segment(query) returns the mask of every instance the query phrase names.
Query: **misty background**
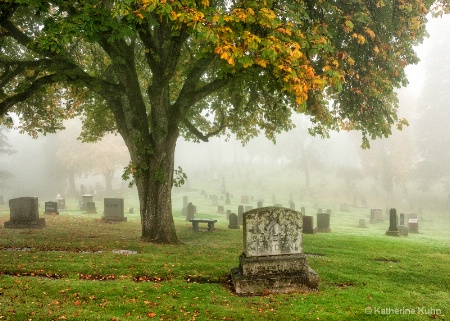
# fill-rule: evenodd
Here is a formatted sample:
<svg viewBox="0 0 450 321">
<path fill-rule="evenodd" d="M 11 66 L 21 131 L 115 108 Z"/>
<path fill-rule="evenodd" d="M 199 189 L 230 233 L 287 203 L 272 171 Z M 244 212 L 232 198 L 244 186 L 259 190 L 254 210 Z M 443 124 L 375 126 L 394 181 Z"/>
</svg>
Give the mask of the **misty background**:
<svg viewBox="0 0 450 321">
<path fill-rule="evenodd" d="M 439 18 L 430 18 L 427 27 L 430 37 L 417 47 L 420 63 L 406 68 L 410 85 L 399 90 L 399 118 L 406 118 L 410 125 L 401 131 L 395 129 L 389 138 L 372 141 L 370 150 L 361 150 L 361 134 L 357 132 L 332 132 L 330 138 L 311 137 L 307 131 L 309 124 L 308 119 L 300 114 L 295 116 L 296 129 L 280 134 L 275 145 L 262 135 L 243 147 L 239 141 L 222 137 L 211 138 L 209 143 L 192 143 L 179 138 L 176 151 L 175 167 L 181 166 L 189 179 L 182 188 L 174 188 L 173 198 L 187 189 L 203 189 L 213 187 L 211 193 L 220 193 L 221 186 L 225 183 L 228 191 L 251 192 L 257 197 L 278 198 L 285 202 L 293 194 L 295 199 L 314 198 L 328 199 L 350 204 L 363 200 L 376 207 L 392 206 L 405 211 L 415 211 L 425 209 L 450 209 L 450 201 L 450 86 L 450 45 L 447 38 L 450 33 L 450 16 Z M 107 197 L 128 196 L 137 197 L 137 192 L 121 179 L 123 169 L 129 162 L 128 152 L 120 136 L 109 135 L 97 144 L 87 144 L 77 140 L 81 127 L 78 120 L 66 121 L 67 130 L 35 139 L 16 131 L 0 127 L 0 194 L 7 200 L 14 197 L 31 196 L 47 199 L 54 199 L 58 193 L 66 197 L 77 197 L 84 191 Z"/>
</svg>

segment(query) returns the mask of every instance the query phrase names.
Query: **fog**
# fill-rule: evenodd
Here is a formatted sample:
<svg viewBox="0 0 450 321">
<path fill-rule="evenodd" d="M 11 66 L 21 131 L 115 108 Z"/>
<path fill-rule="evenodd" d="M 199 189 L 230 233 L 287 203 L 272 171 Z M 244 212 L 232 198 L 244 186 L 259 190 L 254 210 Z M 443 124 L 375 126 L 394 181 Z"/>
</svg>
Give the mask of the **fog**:
<svg viewBox="0 0 450 321">
<path fill-rule="evenodd" d="M 398 116 L 408 118 L 410 126 L 400 132 L 393 129 L 393 135 L 387 139 L 371 141 L 372 149 L 361 150 L 361 134 L 356 132 L 332 132 L 330 138 L 311 137 L 307 134 L 308 120 L 305 116 L 295 116 L 295 130 L 278 135 L 276 145 L 262 136 L 251 141 L 245 146 L 232 138 L 228 141 L 223 137 L 211 138 L 209 143 L 198 143 L 188 142 L 180 138 L 177 144 L 175 167 L 181 166 L 189 179 L 181 189 L 174 189 L 175 194 L 186 189 L 215 188 L 218 193 L 223 182 L 231 189 L 253 191 L 257 195 L 273 195 L 286 200 L 291 193 L 298 197 L 316 197 L 350 203 L 356 198 L 365 198 L 381 207 L 394 205 L 409 211 L 427 207 L 446 209 L 450 208 L 450 136 L 448 131 L 450 120 L 450 93 L 449 88 L 450 62 L 450 45 L 447 40 L 450 29 L 450 17 L 431 19 L 427 27 L 430 35 L 417 49 L 421 63 L 407 68 L 409 86 L 398 91 L 400 108 Z M 69 121 L 66 131 L 33 139 L 14 130 L 0 131 L 15 154 L 0 153 L 0 194 L 6 199 L 23 196 L 52 197 L 59 193 L 65 195 L 80 194 L 82 184 L 84 191 L 114 195 L 133 193 L 121 179 L 123 168 L 129 163 L 129 157 L 120 136 L 111 136 L 98 144 L 83 144 L 76 139 L 80 126 L 77 121 Z"/>
</svg>

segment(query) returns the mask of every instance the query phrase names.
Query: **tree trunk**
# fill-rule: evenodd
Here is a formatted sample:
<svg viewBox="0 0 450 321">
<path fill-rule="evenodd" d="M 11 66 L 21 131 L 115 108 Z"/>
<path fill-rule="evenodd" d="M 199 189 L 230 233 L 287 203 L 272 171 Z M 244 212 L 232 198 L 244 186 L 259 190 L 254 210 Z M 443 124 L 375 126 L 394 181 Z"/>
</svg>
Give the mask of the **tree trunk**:
<svg viewBox="0 0 450 321">
<path fill-rule="evenodd" d="M 158 144 L 158 149 L 148 157 L 146 175 L 136 176 L 136 183 L 139 195 L 142 233 L 142 239 L 145 241 L 168 244 L 176 244 L 180 243 L 177 237 L 172 213 L 171 192 L 173 181 L 174 159 L 176 140 L 179 135 L 170 135 L 171 137 L 164 141 Z"/>
</svg>

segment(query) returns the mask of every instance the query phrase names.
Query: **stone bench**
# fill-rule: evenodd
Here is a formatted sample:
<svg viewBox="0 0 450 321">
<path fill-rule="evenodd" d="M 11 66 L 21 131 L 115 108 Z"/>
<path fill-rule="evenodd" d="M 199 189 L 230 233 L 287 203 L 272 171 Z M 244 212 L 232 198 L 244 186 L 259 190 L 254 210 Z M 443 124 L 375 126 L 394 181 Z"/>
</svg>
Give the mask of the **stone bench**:
<svg viewBox="0 0 450 321">
<path fill-rule="evenodd" d="M 208 225 L 208 231 L 212 232 L 213 230 L 214 232 L 214 225 L 217 221 L 218 220 L 210 219 L 205 219 L 195 218 L 188 221 L 192 222 L 192 224 L 193 230 L 197 232 L 199 229 L 199 223 L 207 223 Z"/>
</svg>

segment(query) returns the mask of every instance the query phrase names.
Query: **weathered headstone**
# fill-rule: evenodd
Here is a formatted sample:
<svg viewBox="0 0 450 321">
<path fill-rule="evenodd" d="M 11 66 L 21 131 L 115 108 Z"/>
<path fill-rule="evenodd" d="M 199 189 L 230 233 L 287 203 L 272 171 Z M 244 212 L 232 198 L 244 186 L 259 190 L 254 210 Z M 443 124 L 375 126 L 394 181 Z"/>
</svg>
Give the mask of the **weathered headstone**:
<svg viewBox="0 0 450 321">
<path fill-rule="evenodd" d="M 318 289 L 319 281 L 318 275 L 307 264 L 307 259 L 302 248 L 302 233 L 303 221 L 301 213 L 285 208 L 264 207 L 244 213 L 244 251 L 239 258 L 239 267 L 231 269 L 232 280 L 237 294 L 251 294 L 256 295 L 266 293 L 285 293 Z"/>
<path fill-rule="evenodd" d="M 224 206 L 219 205 L 218 208 L 217 212 L 221 214 L 225 213 L 224 212 Z"/>
<path fill-rule="evenodd" d="M 127 221 L 127 217 L 124 216 L 124 199 L 120 198 L 104 198 L 104 215 L 101 220 L 108 221 L 116 221 L 118 222 L 123 221 Z"/>
<path fill-rule="evenodd" d="M 231 213 L 231 210 L 226 210 L 226 216 L 228 220 Z"/>
<path fill-rule="evenodd" d="M 368 227 L 366 225 L 366 220 L 364 219 L 359 219 L 359 223 L 358 227 L 360 228 L 364 228 Z"/>
<path fill-rule="evenodd" d="M 192 219 L 194 219 L 195 213 L 195 207 L 190 201 L 187 207 L 187 210 L 186 221 L 188 221 Z"/>
<path fill-rule="evenodd" d="M 86 202 L 86 211 L 89 213 L 97 213 L 95 202 L 91 201 L 87 201 L 89 202 Z"/>
<path fill-rule="evenodd" d="M 253 209 L 253 206 L 245 206 L 244 209 L 245 212 L 249 211 Z"/>
<path fill-rule="evenodd" d="M 130 207 L 128 213 L 130 214 L 134 214 L 134 208 L 132 207 Z"/>
<path fill-rule="evenodd" d="M 238 224 L 241 225 L 243 224 L 243 219 L 244 207 L 243 205 L 239 205 L 238 208 Z"/>
<path fill-rule="evenodd" d="M 259 208 L 263 207 L 263 201 L 261 200 L 260 199 L 257 203 L 257 208 Z"/>
<path fill-rule="evenodd" d="M 187 196 L 183 196 L 183 202 L 182 213 L 181 211 L 182 216 L 186 216 L 187 214 L 187 208 L 189 201 L 188 203 L 188 198 Z"/>
<path fill-rule="evenodd" d="M 88 205 L 86 204 L 89 202 L 93 202 L 93 195 L 89 194 L 85 194 L 81 196 L 83 197 L 82 198 L 81 209 L 85 211 L 89 210 L 87 208 Z"/>
<path fill-rule="evenodd" d="M 331 232 L 330 223 L 330 214 L 328 213 L 317 213 L 317 232 L 323 232 L 327 233 Z"/>
<path fill-rule="evenodd" d="M 231 213 L 229 216 L 229 223 L 228 228 L 231 229 L 239 229 L 240 227 L 238 223 L 238 217 L 235 213 Z"/>
<path fill-rule="evenodd" d="M 373 224 L 376 223 L 380 223 L 384 221 L 383 218 L 383 213 L 382 209 L 371 209 L 370 212 L 370 218 L 369 223 Z"/>
<path fill-rule="evenodd" d="M 393 236 L 398 236 L 400 235 L 397 224 L 397 216 L 396 209 L 392 208 L 389 213 L 390 213 L 390 221 L 389 219 L 390 224 L 388 230 L 387 232 L 386 230 L 386 235 Z"/>
<path fill-rule="evenodd" d="M 21 197 L 9 200 L 10 214 L 10 221 L 4 222 L 4 228 L 41 228 L 45 227 L 45 218 L 39 218 L 38 199 L 37 197 Z"/>
<path fill-rule="evenodd" d="M 59 215 L 58 208 L 58 203 L 56 202 L 48 201 L 50 202 L 45 202 L 44 207 L 45 205 L 44 214 L 55 215 Z"/>
<path fill-rule="evenodd" d="M 248 202 L 249 204 L 249 196 L 247 195 L 242 195 L 241 198 L 241 203 L 247 204 Z"/>
<path fill-rule="evenodd" d="M 418 219 L 416 218 L 410 218 L 408 221 L 408 226 L 409 232 L 414 233 L 419 233 L 419 226 Z"/>
<path fill-rule="evenodd" d="M 314 225 L 313 216 L 305 216 L 304 214 L 303 219 L 303 233 L 306 234 L 314 234 L 317 232 L 314 227 Z"/>
<path fill-rule="evenodd" d="M 212 202 L 212 206 L 218 206 L 218 197 L 215 195 L 213 195 L 212 199 L 211 197 Z"/>
<path fill-rule="evenodd" d="M 340 210 L 343 212 L 348 212 L 350 211 L 349 206 L 347 203 L 342 203 L 344 204 L 341 204 Z"/>
</svg>

